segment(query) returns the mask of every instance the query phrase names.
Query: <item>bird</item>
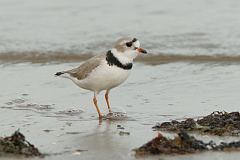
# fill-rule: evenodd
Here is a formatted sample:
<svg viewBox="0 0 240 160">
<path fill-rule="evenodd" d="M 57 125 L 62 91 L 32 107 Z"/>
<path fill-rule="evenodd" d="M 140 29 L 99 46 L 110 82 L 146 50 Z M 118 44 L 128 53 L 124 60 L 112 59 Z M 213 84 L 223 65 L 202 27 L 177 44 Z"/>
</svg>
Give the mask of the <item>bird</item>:
<svg viewBox="0 0 240 160">
<path fill-rule="evenodd" d="M 64 71 L 58 72 L 54 76 L 66 78 L 71 80 L 78 86 L 83 89 L 85 89 L 93 92 L 93 102 L 97 111 L 100 120 L 103 116 L 100 110 L 99 106 L 97 102 L 97 96 L 101 91 L 105 91 L 105 98 L 107 105 L 109 113 L 112 113 L 112 109 L 109 102 L 109 94 L 110 90 L 118 86 L 124 82 L 128 78 L 132 68 L 134 59 L 140 54 L 147 54 L 146 50 L 140 47 L 140 43 L 138 39 L 129 37 L 125 37 L 119 39 L 115 42 L 110 50 L 103 54 L 99 54 L 89 59 L 82 63 L 79 67 Z"/>
</svg>

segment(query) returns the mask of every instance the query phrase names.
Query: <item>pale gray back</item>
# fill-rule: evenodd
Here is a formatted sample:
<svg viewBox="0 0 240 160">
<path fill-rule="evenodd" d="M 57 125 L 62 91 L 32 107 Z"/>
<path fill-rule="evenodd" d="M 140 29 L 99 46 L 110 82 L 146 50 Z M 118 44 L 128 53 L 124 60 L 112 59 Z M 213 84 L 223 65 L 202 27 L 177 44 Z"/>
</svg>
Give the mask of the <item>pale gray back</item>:
<svg viewBox="0 0 240 160">
<path fill-rule="evenodd" d="M 106 57 L 106 54 L 101 54 L 103 55 L 98 55 L 93 57 L 86 61 L 77 68 L 75 68 L 71 70 L 65 71 L 65 73 L 67 73 L 71 75 L 72 77 L 76 77 L 79 80 L 85 79 L 93 70 L 99 66 Z"/>
</svg>

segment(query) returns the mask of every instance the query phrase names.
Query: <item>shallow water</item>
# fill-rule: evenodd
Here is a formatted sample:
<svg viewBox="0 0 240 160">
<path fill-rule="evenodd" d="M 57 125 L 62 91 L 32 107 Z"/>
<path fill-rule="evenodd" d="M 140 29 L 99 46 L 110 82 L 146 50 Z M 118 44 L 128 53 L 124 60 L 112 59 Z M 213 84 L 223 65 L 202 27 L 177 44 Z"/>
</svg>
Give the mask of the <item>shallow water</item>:
<svg viewBox="0 0 240 160">
<path fill-rule="evenodd" d="M 193 55 L 240 55 L 240 42 L 239 38 L 240 34 L 239 28 L 240 24 L 240 1 L 236 0 L 180 0 L 157 0 L 149 2 L 148 0 L 134 0 L 130 1 L 126 0 L 117 1 L 106 0 L 102 1 L 94 0 L 90 1 L 84 0 L 73 1 L 65 0 L 43 0 L 39 1 L 25 0 L 0 0 L 0 53 L 19 52 L 39 53 L 60 52 L 65 54 L 72 53 L 76 54 L 105 52 L 115 40 L 122 36 L 134 36 L 141 40 L 143 46 L 155 54 L 163 53 L 168 54 Z"/>
<path fill-rule="evenodd" d="M 131 75 L 127 82 L 112 91 L 110 95 L 110 101 L 115 112 L 126 112 L 127 117 L 120 120 L 104 120 L 99 122 L 95 109 L 92 103 L 92 93 L 78 88 L 71 81 L 52 76 L 57 71 L 79 65 L 77 63 L 57 64 L 50 64 L 46 65 L 25 63 L 7 64 L 1 65 L 1 71 L 0 78 L 2 81 L 0 99 L 0 115 L 1 136 L 9 135 L 19 128 L 26 136 L 29 141 L 34 144 L 44 153 L 51 154 L 45 159 L 77 159 L 81 158 L 86 159 L 125 159 L 135 159 L 133 149 L 140 146 L 153 138 L 158 133 L 151 129 L 156 123 L 176 119 L 183 119 L 189 117 L 196 117 L 208 114 L 215 110 L 235 111 L 239 111 L 239 90 L 240 65 L 195 64 L 185 63 L 175 63 L 152 66 L 148 66 L 140 64 L 135 65 Z M 236 159 L 240 154 L 239 152 L 215 153 L 210 152 L 201 154 L 180 156 L 151 156 L 143 158 L 150 159 L 200 159 L 207 157 L 213 159 Z M 197 137 L 206 141 L 213 139 L 218 142 L 225 141 L 238 140 L 240 137 L 222 137 L 198 136 Z M 106 116 L 107 112 L 107 107 L 104 101 L 104 95 L 100 94 L 98 98 L 102 111 Z M 127 132 L 123 135 L 119 132 Z M 170 136 L 174 135 L 165 133 Z"/>
</svg>

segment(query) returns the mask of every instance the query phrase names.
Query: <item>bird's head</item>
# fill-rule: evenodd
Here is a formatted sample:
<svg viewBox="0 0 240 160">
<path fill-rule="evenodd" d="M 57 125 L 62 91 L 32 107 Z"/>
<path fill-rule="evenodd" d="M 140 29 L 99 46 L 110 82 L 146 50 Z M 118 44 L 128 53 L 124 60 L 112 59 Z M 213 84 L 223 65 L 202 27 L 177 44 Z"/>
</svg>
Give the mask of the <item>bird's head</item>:
<svg viewBox="0 0 240 160">
<path fill-rule="evenodd" d="M 133 59 L 137 57 L 137 56 L 142 53 L 145 54 L 148 52 L 145 49 L 141 48 L 140 49 L 140 44 L 139 40 L 135 38 L 131 38 L 127 37 L 128 38 L 122 38 L 116 41 L 116 42 L 113 47 L 111 51 L 112 51 L 115 56 L 121 59 L 121 56 L 124 59 L 128 59 L 129 61 L 133 61 Z"/>
</svg>

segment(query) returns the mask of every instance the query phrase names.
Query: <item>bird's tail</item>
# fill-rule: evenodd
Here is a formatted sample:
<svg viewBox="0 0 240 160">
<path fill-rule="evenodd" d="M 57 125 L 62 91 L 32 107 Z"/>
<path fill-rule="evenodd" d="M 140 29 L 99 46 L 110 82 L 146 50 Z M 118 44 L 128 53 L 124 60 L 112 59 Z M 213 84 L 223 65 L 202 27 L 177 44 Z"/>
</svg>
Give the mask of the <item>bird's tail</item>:
<svg viewBox="0 0 240 160">
<path fill-rule="evenodd" d="M 55 76 L 59 76 L 64 74 L 64 72 L 59 72 L 55 73 Z"/>
<path fill-rule="evenodd" d="M 63 71 L 62 72 L 58 72 L 54 74 L 55 76 L 56 77 L 69 78 L 71 79 L 71 76 L 67 73 Z"/>
</svg>

